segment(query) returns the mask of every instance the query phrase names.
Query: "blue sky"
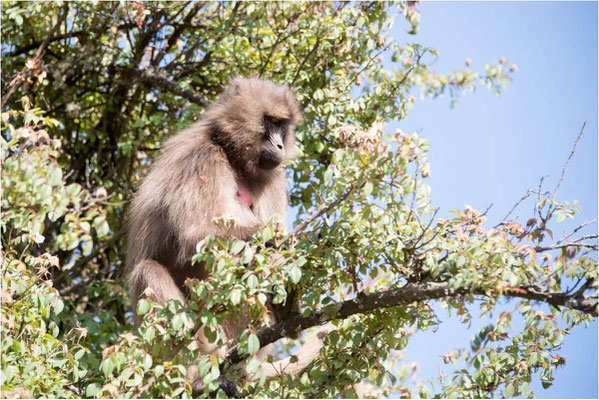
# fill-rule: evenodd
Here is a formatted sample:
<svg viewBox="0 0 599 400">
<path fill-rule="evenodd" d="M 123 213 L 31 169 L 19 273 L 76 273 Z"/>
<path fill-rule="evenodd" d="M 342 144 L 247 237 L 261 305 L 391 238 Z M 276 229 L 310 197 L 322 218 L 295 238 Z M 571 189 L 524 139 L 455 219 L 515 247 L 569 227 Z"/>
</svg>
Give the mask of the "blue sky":
<svg viewBox="0 0 599 400">
<path fill-rule="evenodd" d="M 405 121 L 388 125 L 387 130 L 401 129 L 406 132 L 417 132 L 431 141 L 430 158 L 432 173 L 431 181 L 433 206 L 440 207 L 439 217 L 447 216 L 449 210 L 470 205 L 483 211 L 493 203 L 488 215 L 490 227 L 500 221 L 529 188 L 537 188 L 541 176 L 546 176 L 544 187 L 552 190 L 559 179 L 563 165 L 585 120 L 587 125 L 577 151 L 569 166 L 558 200 L 578 200 L 582 210 L 577 223 L 597 217 L 598 194 L 597 7 L 597 2 L 425 2 L 419 6 L 422 16 L 420 33 L 414 36 L 405 34 L 406 25 L 399 20 L 394 27 L 394 35 L 399 43 L 414 42 L 436 48 L 440 55 L 433 67 L 438 73 L 465 68 L 465 59 L 472 59 L 472 69 L 483 72 L 485 64 L 504 57 L 519 68 L 508 88 L 499 98 L 483 86 L 461 98 L 457 108 L 449 109 L 449 98 L 417 100 Z M 554 386 L 543 390 L 539 384 L 532 385 L 538 398 L 598 398 L 598 329 L 596 320 L 588 329 L 577 328 L 567 337 L 560 355 L 566 358 L 566 366 L 557 371 Z M 420 362 L 419 378 L 434 378 L 443 364 L 440 356 L 455 347 L 467 347 L 471 337 L 484 322 L 476 320 L 468 331 L 453 318 L 443 323 L 436 332 L 430 331 L 416 335 L 408 345 L 405 360 Z M 566 221 L 553 229 L 556 237 L 578 225 Z M 596 222 L 584 233 L 597 233 Z M 515 213 L 528 215 L 530 206 Z"/>
</svg>

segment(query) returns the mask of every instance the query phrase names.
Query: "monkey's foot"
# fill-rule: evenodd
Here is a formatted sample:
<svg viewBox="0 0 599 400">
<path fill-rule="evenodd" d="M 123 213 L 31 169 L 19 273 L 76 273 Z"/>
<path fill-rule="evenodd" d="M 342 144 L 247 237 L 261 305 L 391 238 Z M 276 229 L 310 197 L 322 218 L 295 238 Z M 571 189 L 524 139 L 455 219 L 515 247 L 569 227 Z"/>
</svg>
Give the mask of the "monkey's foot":
<svg viewBox="0 0 599 400">
<path fill-rule="evenodd" d="M 216 398 L 219 390 L 223 390 L 228 398 L 239 398 L 239 393 L 235 383 L 223 376 L 220 376 L 218 379 L 219 385 L 217 389 L 213 391 L 208 394 L 208 398 Z M 196 398 L 202 395 L 207 386 L 203 384 L 198 380 L 192 384 L 192 397 Z"/>
<path fill-rule="evenodd" d="M 210 394 L 210 398 L 215 398 L 217 394 L 218 390 L 222 390 L 229 398 L 235 398 L 235 399 L 239 398 L 239 393 L 235 383 L 223 376 L 219 376 L 219 388 L 215 391 Z"/>
</svg>

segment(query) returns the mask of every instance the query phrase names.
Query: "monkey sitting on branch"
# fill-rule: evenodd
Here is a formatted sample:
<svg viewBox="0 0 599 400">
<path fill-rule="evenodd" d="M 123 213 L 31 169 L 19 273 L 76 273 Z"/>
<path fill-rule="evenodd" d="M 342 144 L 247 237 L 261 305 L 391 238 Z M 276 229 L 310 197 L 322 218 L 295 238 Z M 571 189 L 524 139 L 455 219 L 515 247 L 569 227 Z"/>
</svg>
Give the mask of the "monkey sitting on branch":
<svg viewBox="0 0 599 400">
<path fill-rule="evenodd" d="M 282 162 L 292 157 L 295 138 L 294 129 L 299 121 L 299 106 L 290 89 L 265 80 L 236 78 L 227 86 L 219 99 L 206 109 L 203 119 L 169 139 L 139 189 L 131 205 L 128 222 L 129 226 L 127 268 L 128 282 L 134 306 L 145 289 L 152 288 L 154 300 L 161 304 L 174 298 L 183 304 L 188 293 L 184 284 L 187 278 L 205 279 L 209 276 L 202 263 L 192 265 L 191 260 L 198 242 L 211 234 L 247 240 L 275 215 L 285 218 L 287 207 L 286 177 L 281 166 Z M 263 363 L 262 368 L 267 378 L 282 374 L 295 374 L 309 364 L 317 355 L 330 326 L 324 328 L 292 357 L 297 361 L 292 363 L 287 359 L 271 363 Z M 240 311 L 238 319 L 228 318 L 221 326 L 226 342 L 235 344 L 240 333 L 250 321 Z M 218 348 L 208 341 L 200 328 L 193 346 L 207 353 L 213 353 L 223 358 L 229 348 Z M 196 368 L 191 367 L 189 376 L 194 394 L 204 389 Z M 237 388 L 228 379 L 221 377 L 220 386 L 228 396 L 237 396 Z M 268 354 L 268 346 L 258 351 L 258 357 L 263 360 Z M 234 224 L 214 224 L 215 219 L 234 220 Z M 271 313 L 278 308 L 273 305 Z"/>
</svg>

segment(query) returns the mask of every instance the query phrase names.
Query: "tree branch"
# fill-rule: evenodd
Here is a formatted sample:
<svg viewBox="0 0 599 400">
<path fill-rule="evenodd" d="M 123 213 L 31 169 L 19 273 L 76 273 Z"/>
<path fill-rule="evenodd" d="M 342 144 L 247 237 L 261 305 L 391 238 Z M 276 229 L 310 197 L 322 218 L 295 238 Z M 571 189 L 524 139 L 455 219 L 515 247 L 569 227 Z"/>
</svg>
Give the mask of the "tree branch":
<svg viewBox="0 0 599 400">
<path fill-rule="evenodd" d="M 63 9 L 62 15 L 58 19 L 55 25 L 51 29 L 44 40 L 39 46 L 33 58 L 37 66 L 41 61 L 42 55 L 44 51 L 50 42 L 54 34 L 66 18 L 68 11 L 68 4 L 66 4 Z M 9 92 L 4 96 L 1 102 L 0 108 L 3 109 L 8 103 L 13 94 L 18 90 L 24 81 L 25 76 L 27 72 L 27 66 L 24 70 L 16 74 L 9 84 L 10 88 Z M 19 79 L 19 77 L 23 78 L 24 79 Z"/>
<path fill-rule="evenodd" d="M 589 235 L 586 235 L 567 243 L 561 243 L 563 244 L 556 243 L 556 244 L 544 247 L 540 246 L 535 247 L 535 251 L 540 252 L 550 250 L 560 249 L 570 247 L 579 247 L 588 248 L 596 250 L 598 249 L 598 245 L 596 244 L 581 242 L 585 240 L 592 239 L 597 239 L 599 235 L 593 234 Z"/>
<path fill-rule="evenodd" d="M 170 49 L 174 46 L 185 29 L 194 26 L 190 22 L 192 21 L 194 16 L 198 13 L 203 6 L 202 2 L 197 2 L 192 8 L 188 14 L 183 19 L 182 23 L 173 24 L 175 28 L 174 32 L 170 36 L 166 44 L 160 51 L 152 63 L 153 66 L 158 66 L 160 62 Z M 193 27 L 195 28 L 201 28 L 199 27 Z"/>
<path fill-rule="evenodd" d="M 21 55 L 39 47 L 45 41 L 36 41 L 30 44 L 13 50 L 3 55 L 6 57 L 12 57 Z M 65 39 L 76 37 L 85 36 L 89 35 L 89 31 L 82 30 L 53 36 L 47 40 L 47 44 L 48 44 Z M 129 23 L 116 26 L 118 30 L 135 28 L 138 26 L 134 23 Z"/>
<path fill-rule="evenodd" d="M 555 197 L 564 179 L 564 178 L 568 165 L 572 158 L 575 153 L 578 144 L 584 132 L 585 126 L 586 128 L 587 121 L 585 120 L 578 136 L 575 141 L 574 145 L 570 154 L 567 160 L 564 165 L 562 173 L 559 181 L 557 185 L 554 190 L 552 197 L 552 203 L 555 199 Z"/>
<path fill-rule="evenodd" d="M 53 279 L 56 286 L 60 286 L 62 280 L 72 271 L 79 271 L 86 264 L 91 261 L 107 248 L 115 244 L 125 235 L 126 231 L 125 227 L 121 227 L 118 231 L 114 233 L 112 237 L 98 244 L 90 254 L 79 259 L 74 263 L 72 267 L 67 270 L 64 270 Z M 102 273 L 84 277 L 75 283 L 73 283 L 68 287 L 60 289 L 61 296 L 66 297 L 76 289 L 79 287 L 87 286 L 92 279 L 96 279 L 98 275 L 103 275 Z"/>
<path fill-rule="evenodd" d="M 152 73 L 146 70 L 134 70 L 138 75 L 138 80 L 142 82 L 147 82 L 157 87 L 165 89 L 190 101 L 203 107 L 208 107 L 209 101 L 203 97 L 189 90 L 180 87 L 177 83 Z"/>
<path fill-rule="evenodd" d="M 12 57 L 17 56 L 30 51 L 39 47 L 44 41 L 37 41 L 26 46 L 18 48 L 12 51 L 8 52 L 3 56 L 7 57 Z M 48 44 L 53 42 L 58 41 L 69 38 L 83 36 L 89 33 L 85 31 L 78 31 L 76 32 L 72 32 L 54 36 L 48 39 Z"/>
<path fill-rule="evenodd" d="M 332 304 L 314 311 L 305 317 L 298 315 L 261 330 L 257 334 L 261 348 L 286 336 L 298 333 L 306 329 L 337 319 L 343 319 L 355 314 L 367 313 L 377 309 L 393 307 L 418 301 L 437 299 L 471 294 L 488 295 L 487 291 L 481 288 L 470 288 L 466 287 L 450 288 L 447 282 L 426 282 L 422 283 L 409 283 L 402 287 L 385 291 L 368 294 L 361 293 L 353 299 Z M 502 294 L 508 297 L 515 297 L 544 302 L 557 307 L 565 307 L 578 310 L 596 317 L 598 313 L 598 305 L 593 296 L 576 296 L 571 294 L 548 292 L 528 287 L 522 287 L 504 290 Z M 236 345 L 227 354 L 224 364 L 228 363 L 235 364 L 246 358 L 248 354 L 240 354 Z"/>
<path fill-rule="evenodd" d="M 596 217 L 591 220 L 585 222 L 580 225 L 572 231 L 571 232 L 564 235 L 561 239 L 556 242 L 556 244 L 560 244 L 577 232 L 586 226 L 587 226 L 597 221 L 597 217 Z"/>
</svg>

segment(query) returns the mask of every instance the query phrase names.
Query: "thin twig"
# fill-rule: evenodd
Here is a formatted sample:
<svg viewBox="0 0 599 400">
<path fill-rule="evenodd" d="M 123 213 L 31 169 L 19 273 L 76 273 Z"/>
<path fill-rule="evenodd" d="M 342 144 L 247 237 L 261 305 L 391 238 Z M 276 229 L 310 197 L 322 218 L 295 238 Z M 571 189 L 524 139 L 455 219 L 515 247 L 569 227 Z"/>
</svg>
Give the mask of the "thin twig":
<svg viewBox="0 0 599 400">
<path fill-rule="evenodd" d="M 587 120 L 585 120 L 578 136 L 576 140 L 575 141 L 574 145 L 569 157 L 564 165 L 562 173 L 559 181 L 555 189 L 554 190 L 552 197 L 552 202 L 554 202 L 556 194 L 558 191 L 564 179 L 565 174 L 567 167 L 575 152 L 579 141 L 583 134 L 587 123 Z"/>
<path fill-rule="evenodd" d="M 556 244 L 560 244 L 561 243 L 570 237 L 584 227 L 589 225 L 596 221 L 597 221 L 597 217 L 596 217 L 589 221 L 587 221 L 585 222 L 572 231 L 556 242 Z"/>
<path fill-rule="evenodd" d="M 64 5 L 63 12 L 56 23 L 51 29 L 47 35 L 45 39 L 38 48 L 33 58 L 36 62 L 36 66 L 40 62 L 43 52 L 46 48 L 50 42 L 54 34 L 66 18 L 68 11 L 68 5 Z M 20 87 L 25 80 L 24 77 L 27 71 L 27 67 L 25 67 L 25 70 L 19 72 L 12 80 L 10 84 L 10 89 L 8 93 L 3 98 L 1 102 L 0 108 L 3 109 L 13 95 Z M 19 75 L 21 75 L 21 79 L 19 79 Z"/>
<path fill-rule="evenodd" d="M 518 206 L 532 194 L 536 194 L 536 191 L 532 189 L 528 189 L 526 193 L 524 195 L 520 200 L 516 202 L 509 212 L 500 220 L 501 222 L 497 225 L 495 227 L 499 226 L 502 222 L 507 221 L 510 216 Z"/>
<path fill-rule="evenodd" d="M 319 217 L 327 213 L 333 208 L 339 204 L 352 194 L 355 190 L 355 188 L 352 188 L 345 193 L 334 201 L 315 213 L 303 222 L 297 226 L 289 236 L 294 236 L 312 222 Z"/>
<path fill-rule="evenodd" d="M 205 107 L 210 103 L 207 99 L 189 90 L 183 88 L 177 83 L 169 80 L 156 74 L 153 74 L 146 70 L 134 70 L 137 75 L 138 73 L 138 80 L 142 82 L 147 82 L 152 84 L 156 87 L 165 89 L 190 101 L 203 107 Z"/>
<path fill-rule="evenodd" d="M 597 239 L 598 235 L 594 234 L 595 235 L 586 235 L 579 238 L 573 241 L 566 243 L 560 244 L 556 244 L 544 247 L 538 246 L 534 248 L 538 252 L 573 247 L 589 248 L 595 250 L 599 249 L 597 244 L 584 243 L 580 243 L 581 241 L 591 239 Z"/>
</svg>

